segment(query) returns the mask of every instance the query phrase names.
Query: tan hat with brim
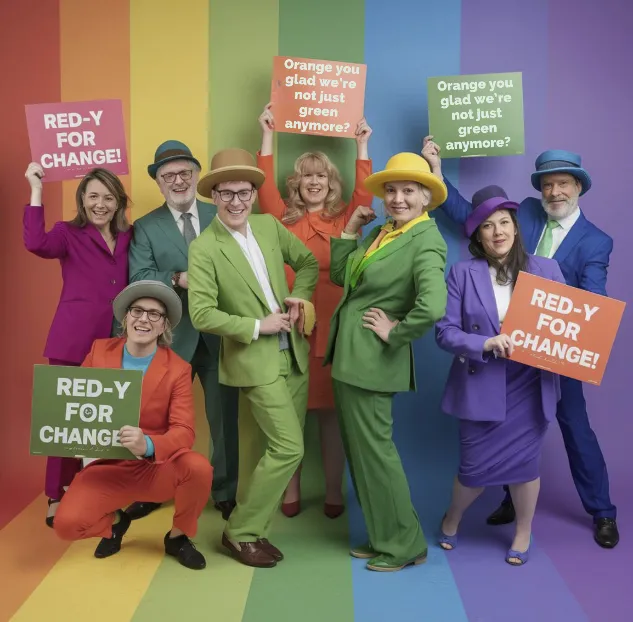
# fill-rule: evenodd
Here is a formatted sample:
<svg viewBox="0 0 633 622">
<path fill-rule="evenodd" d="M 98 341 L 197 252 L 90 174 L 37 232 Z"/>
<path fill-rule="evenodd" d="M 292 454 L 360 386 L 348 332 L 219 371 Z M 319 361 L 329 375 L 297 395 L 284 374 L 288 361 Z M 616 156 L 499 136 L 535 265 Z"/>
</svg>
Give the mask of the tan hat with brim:
<svg viewBox="0 0 633 622">
<path fill-rule="evenodd" d="M 212 198 L 212 191 L 219 183 L 234 181 L 243 181 L 252 183 L 258 189 L 265 180 L 265 172 L 256 167 L 254 158 L 247 150 L 232 148 L 217 152 L 212 158 L 210 171 L 200 178 L 197 187 L 198 194 L 207 198 Z"/>
<path fill-rule="evenodd" d="M 142 298 L 150 298 L 160 301 L 165 307 L 168 320 L 169 319 L 172 329 L 176 327 L 180 321 L 182 316 L 182 303 L 180 298 L 172 288 L 159 281 L 149 280 L 141 280 L 128 285 L 125 289 L 120 292 L 113 302 L 113 309 L 114 315 L 118 322 L 122 323 L 131 305 L 136 301 Z"/>
<path fill-rule="evenodd" d="M 384 198 L 384 187 L 386 183 L 398 181 L 407 181 L 420 183 L 431 191 L 431 201 L 426 211 L 431 211 L 446 201 L 448 194 L 446 186 L 443 181 L 431 173 L 429 165 L 424 158 L 414 153 L 403 152 L 395 155 L 390 158 L 384 170 L 373 174 L 365 179 L 364 184 L 367 190 L 379 198 Z"/>
</svg>

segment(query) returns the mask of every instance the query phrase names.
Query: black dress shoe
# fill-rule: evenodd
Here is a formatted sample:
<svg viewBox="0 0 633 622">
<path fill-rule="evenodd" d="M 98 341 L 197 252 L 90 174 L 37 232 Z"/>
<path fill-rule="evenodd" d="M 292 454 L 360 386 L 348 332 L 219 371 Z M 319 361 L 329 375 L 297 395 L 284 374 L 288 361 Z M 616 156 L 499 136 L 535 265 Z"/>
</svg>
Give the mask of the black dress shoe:
<svg viewBox="0 0 633 622">
<path fill-rule="evenodd" d="M 516 516 L 515 510 L 512 501 L 506 501 L 504 500 L 498 508 L 493 513 L 489 515 L 486 522 L 489 525 L 497 526 L 511 523 L 515 520 Z"/>
<path fill-rule="evenodd" d="M 617 526 L 616 520 L 611 518 L 598 518 L 594 524 L 594 539 L 601 547 L 610 549 L 615 547 L 619 541 L 619 532 Z"/>
<path fill-rule="evenodd" d="M 148 502 L 134 502 L 125 510 L 131 521 L 143 518 L 147 516 L 151 513 L 162 506 L 160 503 Z"/>
<path fill-rule="evenodd" d="M 123 537 L 129 528 L 131 521 L 127 513 L 119 509 L 120 521 L 112 526 L 112 538 L 102 538 L 95 550 L 94 555 L 95 557 L 100 559 L 109 557 L 120 551 Z"/>
<path fill-rule="evenodd" d="M 170 532 L 168 532 L 164 538 L 165 550 L 166 554 L 177 558 L 180 564 L 190 569 L 198 570 L 206 568 L 206 561 L 204 557 L 195 547 L 189 538 L 184 534 L 174 538 L 170 538 Z"/>
<path fill-rule="evenodd" d="M 221 512 L 224 520 L 228 521 L 232 512 L 236 506 L 236 500 L 229 500 L 216 502 L 214 504 L 215 509 Z"/>
</svg>

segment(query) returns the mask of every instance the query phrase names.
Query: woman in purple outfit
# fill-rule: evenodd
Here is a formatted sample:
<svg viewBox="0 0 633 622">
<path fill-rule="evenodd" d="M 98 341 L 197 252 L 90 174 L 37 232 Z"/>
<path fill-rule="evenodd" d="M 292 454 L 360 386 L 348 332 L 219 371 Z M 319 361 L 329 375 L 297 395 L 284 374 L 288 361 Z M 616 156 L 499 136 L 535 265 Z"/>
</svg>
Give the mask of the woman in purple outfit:
<svg viewBox="0 0 633 622">
<path fill-rule="evenodd" d="M 524 271 L 561 283 L 565 282 L 557 261 L 527 254 L 522 243 L 516 217 L 517 203 L 509 201 L 502 188 L 489 186 L 475 193 L 472 200 L 473 210 L 465 225 L 473 258 L 453 265 L 447 278 L 448 296 L 446 315 L 436 326 L 436 339 L 439 346 L 455 355 L 442 401 L 443 411 L 460 419 L 460 467 L 454 486 L 451 504 L 442 522 L 440 544 L 447 551 L 457 546 L 457 531 L 464 512 L 487 486 L 509 484 L 516 511 L 516 533 L 505 561 L 518 567 L 528 561 L 532 521 L 540 488 L 539 465 L 542 444 L 550 421 L 554 419 L 560 392 L 558 375 L 511 361 L 513 345 L 501 328 L 519 272 Z"/>
<path fill-rule="evenodd" d="M 24 209 L 23 234 L 26 249 L 41 258 L 60 260 L 63 282 L 60 300 L 49 332 L 44 354 L 52 365 L 79 366 L 87 355 L 95 339 L 110 337 L 113 330 L 112 301 L 128 284 L 128 249 L 132 233 L 126 214 L 129 201 L 124 188 L 117 176 L 105 169 L 93 169 L 81 180 L 76 193 L 77 215 L 69 222 L 59 222 L 47 233 L 45 229 L 44 208 L 42 202 L 42 179 L 46 173 L 38 163 L 30 163 L 25 174 L 31 188 L 31 201 Z M 80 460 L 65 458 L 47 458 L 45 492 L 49 499 L 46 524 L 52 528 L 54 515 L 64 491 L 80 468 Z"/>
</svg>

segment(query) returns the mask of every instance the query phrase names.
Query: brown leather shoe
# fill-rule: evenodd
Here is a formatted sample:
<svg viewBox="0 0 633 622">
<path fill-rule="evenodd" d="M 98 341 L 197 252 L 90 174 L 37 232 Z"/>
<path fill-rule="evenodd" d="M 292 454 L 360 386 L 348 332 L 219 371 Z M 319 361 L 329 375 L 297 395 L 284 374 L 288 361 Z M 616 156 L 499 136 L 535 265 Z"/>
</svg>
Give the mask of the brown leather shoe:
<svg viewBox="0 0 633 622">
<path fill-rule="evenodd" d="M 283 560 L 284 556 L 282 552 L 265 538 L 261 538 L 257 540 L 257 542 L 261 549 L 278 562 Z"/>
<path fill-rule="evenodd" d="M 239 548 L 230 541 L 224 533 L 222 536 L 222 543 L 230 552 L 233 557 L 245 565 L 258 568 L 273 568 L 277 563 L 275 559 L 265 551 L 261 547 L 258 542 L 238 542 Z"/>
</svg>

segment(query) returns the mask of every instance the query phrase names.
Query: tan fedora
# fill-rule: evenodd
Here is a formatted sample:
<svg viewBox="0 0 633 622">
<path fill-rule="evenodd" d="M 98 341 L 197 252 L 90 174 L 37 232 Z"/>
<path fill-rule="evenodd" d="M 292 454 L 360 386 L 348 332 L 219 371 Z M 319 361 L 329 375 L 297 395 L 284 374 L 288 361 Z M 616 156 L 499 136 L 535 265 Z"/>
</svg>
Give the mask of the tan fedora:
<svg viewBox="0 0 633 622">
<path fill-rule="evenodd" d="M 236 181 L 244 181 L 251 182 L 257 189 L 264 183 L 265 173 L 255 166 L 255 160 L 250 152 L 236 148 L 229 148 L 218 152 L 212 157 L 210 171 L 200 178 L 196 189 L 200 195 L 207 198 L 212 198 L 212 191 L 214 187 L 223 182 Z"/>
</svg>

